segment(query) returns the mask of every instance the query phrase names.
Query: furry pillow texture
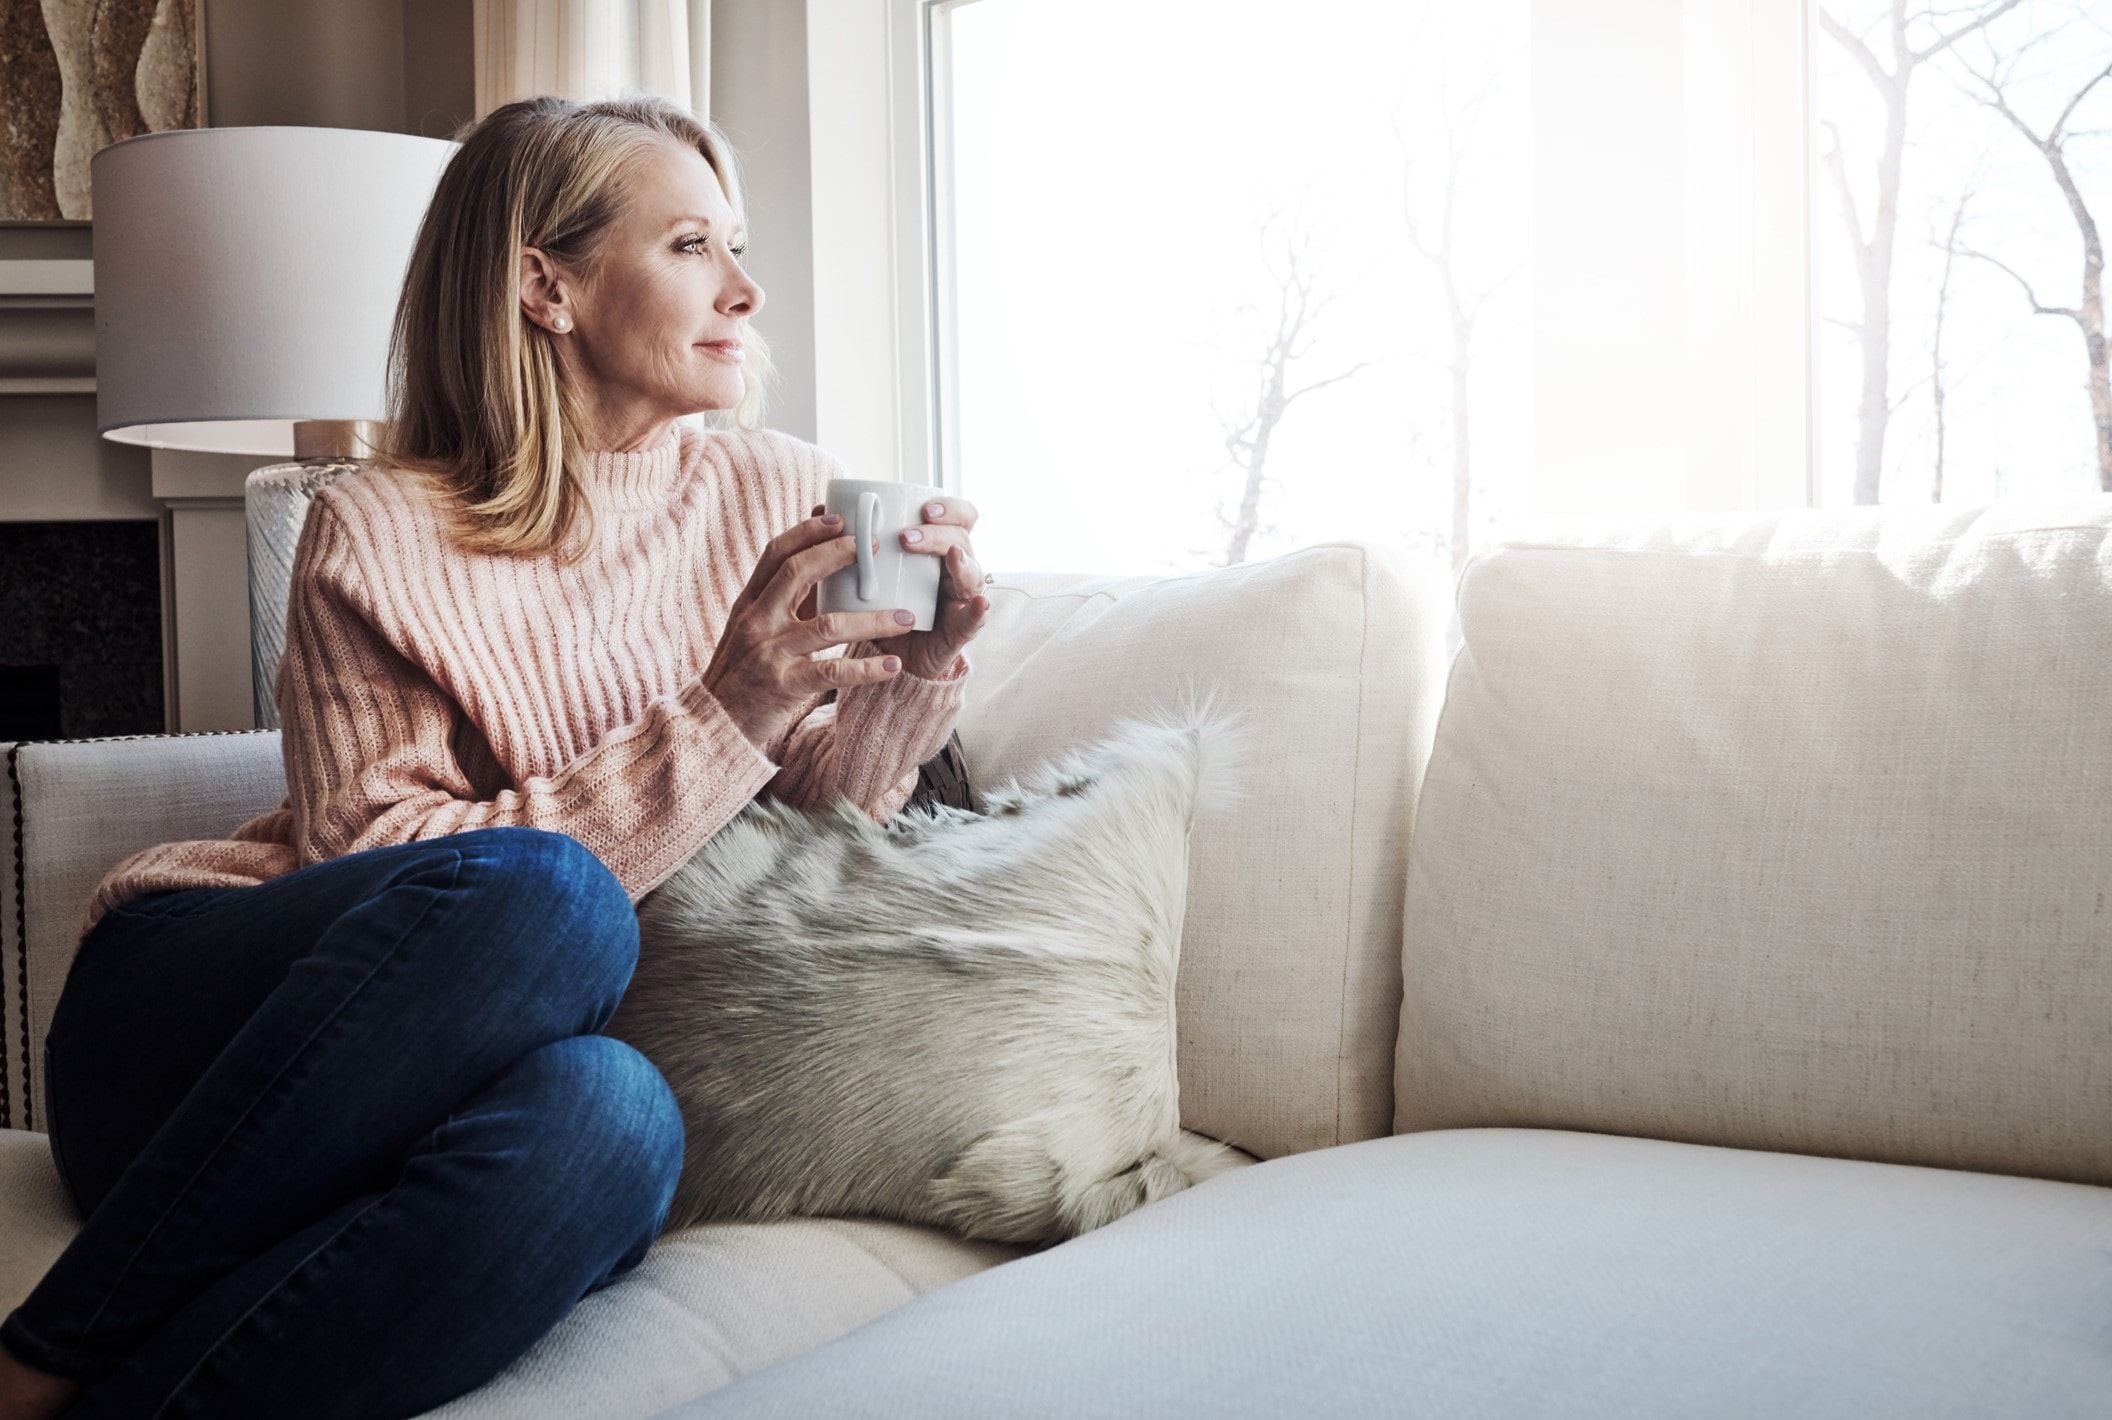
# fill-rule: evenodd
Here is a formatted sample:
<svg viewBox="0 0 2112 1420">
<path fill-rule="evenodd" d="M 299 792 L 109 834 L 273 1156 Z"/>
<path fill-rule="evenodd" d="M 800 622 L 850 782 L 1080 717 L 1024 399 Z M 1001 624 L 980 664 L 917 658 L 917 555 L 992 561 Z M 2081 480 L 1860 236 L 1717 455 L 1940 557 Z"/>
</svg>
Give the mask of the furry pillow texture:
<svg viewBox="0 0 2112 1420">
<path fill-rule="evenodd" d="M 965 1237 L 1044 1244 L 1062 1241 L 1246 1161 L 1235 1149 L 1181 1132 L 1175 1066 L 1174 984 L 1185 912 L 1189 835 L 1199 810 L 1239 803 L 1242 727 L 1192 704 L 1186 712 L 1121 722 L 1104 738 L 985 793 L 982 813 L 939 805 L 905 811 L 883 827 L 847 801 L 815 814 L 772 800 L 752 803 L 641 904 L 638 969 L 605 1033 L 631 1042 L 664 1073 L 681 1105 L 687 1136 L 685 1165 L 663 1231 L 711 1220 L 867 1215 L 942 1227 Z"/>
</svg>

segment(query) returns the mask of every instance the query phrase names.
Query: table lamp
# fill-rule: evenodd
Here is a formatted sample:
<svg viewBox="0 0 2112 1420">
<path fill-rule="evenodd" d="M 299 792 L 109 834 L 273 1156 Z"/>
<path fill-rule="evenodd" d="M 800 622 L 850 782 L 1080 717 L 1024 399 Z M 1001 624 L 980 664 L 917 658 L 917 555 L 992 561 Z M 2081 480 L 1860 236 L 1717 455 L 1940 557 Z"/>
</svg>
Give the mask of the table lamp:
<svg viewBox="0 0 2112 1420">
<path fill-rule="evenodd" d="M 91 156 L 97 428 L 105 439 L 156 448 L 256 455 L 276 460 L 246 475 L 245 502 L 254 704 L 259 728 L 278 726 L 274 681 L 284 644 L 285 603 L 294 550 L 309 501 L 322 486 L 369 461 L 386 418 L 385 383 L 389 334 L 414 239 L 440 174 L 458 145 L 451 141 L 385 132 L 297 126 L 167 129 L 106 145 Z"/>
</svg>

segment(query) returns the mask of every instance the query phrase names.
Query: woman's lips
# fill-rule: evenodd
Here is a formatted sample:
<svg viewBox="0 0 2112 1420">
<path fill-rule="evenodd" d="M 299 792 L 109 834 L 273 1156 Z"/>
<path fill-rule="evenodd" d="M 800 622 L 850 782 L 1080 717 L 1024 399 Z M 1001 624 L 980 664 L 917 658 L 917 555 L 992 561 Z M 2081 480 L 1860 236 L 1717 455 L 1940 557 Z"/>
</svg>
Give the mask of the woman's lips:
<svg viewBox="0 0 2112 1420">
<path fill-rule="evenodd" d="M 745 353 L 740 343 L 727 341 L 700 344 L 699 348 L 720 358 L 736 363 L 744 361 Z"/>
</svg>

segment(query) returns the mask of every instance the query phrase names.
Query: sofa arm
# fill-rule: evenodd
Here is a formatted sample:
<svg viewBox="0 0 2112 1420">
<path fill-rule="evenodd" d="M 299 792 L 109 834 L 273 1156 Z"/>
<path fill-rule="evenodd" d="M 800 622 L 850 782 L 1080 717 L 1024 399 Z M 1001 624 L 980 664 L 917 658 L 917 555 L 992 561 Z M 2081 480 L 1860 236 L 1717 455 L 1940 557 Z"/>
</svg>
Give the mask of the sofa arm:
<svg viewBox="0 0 2112 1420">
<path fill-rule="evenodd" d="M 286 792 L 278 729 L 0 743 L 7 778 L 0 801 L 0 1038 L 6 1045 L 0 1068 L 0 1127 L 41 1130 L 43 1111 L 41 1070 L 43 1039 L 78 942 L 78 928 L 93 890 L 107 871 L 130 854 L 166 841 L 223 837 L 244 821 L 281 803 Z"/>
</svg>

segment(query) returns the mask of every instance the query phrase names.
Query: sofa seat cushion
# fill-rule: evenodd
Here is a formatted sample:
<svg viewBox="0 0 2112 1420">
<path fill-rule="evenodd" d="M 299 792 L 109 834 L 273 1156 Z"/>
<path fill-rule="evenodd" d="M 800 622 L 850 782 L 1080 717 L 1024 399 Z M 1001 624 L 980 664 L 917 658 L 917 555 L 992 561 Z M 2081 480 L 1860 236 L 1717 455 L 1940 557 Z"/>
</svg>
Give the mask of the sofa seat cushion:
<svg viewBox="0 0 2112 1420">
<path fill-rule="evenodd" d="M 645 1417 L 846 1332 L 920 1294 L 1022 1255 L 1026 1248 L 961 1239 L 938 1230 L 871 1219 L 827 1218 L 765 1224 L 704 1224 L 662 1236 L 635 1270 L 580 1301 L 555 1328 L 486 1385 L 426 1414 L 453 1418 L 588 1415 L 604 1420 Z M 0 1128 L 0 1316 L 25 1298 L 78 1231 L 79 1220 L 52 1163 L 46 1134 Z"/>
<path fill-rule="evenodd" d="M 2102 1416 L 2112 1381 L 2112 1189 L 2067 1182 L 1565 1131 L 1485 1128 L 1406 1134 L 1273 1159 L 1210 1180 L 1095 1231 L 915 1300 L 835 1340 L 666 1413 L 678 1417 L 1004 1417 L 1302 1415 L 1963 1415 Z"/>
<path fill-rule="evenodd" d="M 815 1218 L 766 1223 L 705 1223 L 663 1235 L 636 1268 L 608 1287 L 583 1297 L 552 1331 L 479 1389 L 425 1414 L 450 1420 L 508 1420 L 524 1416 L 590 1416 L 603 1420 L 649 1416 L 841 1335 L 925 1293 L 1025 1254 L 1023 1246 L 966 1240 L 933 1228 L 865 1218 Z"/>
</svg>

